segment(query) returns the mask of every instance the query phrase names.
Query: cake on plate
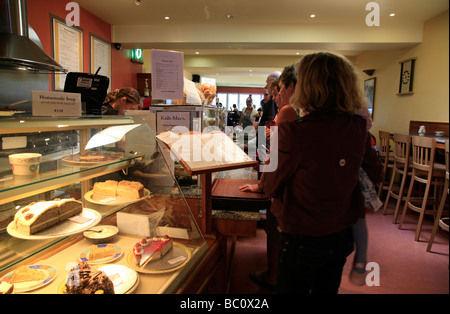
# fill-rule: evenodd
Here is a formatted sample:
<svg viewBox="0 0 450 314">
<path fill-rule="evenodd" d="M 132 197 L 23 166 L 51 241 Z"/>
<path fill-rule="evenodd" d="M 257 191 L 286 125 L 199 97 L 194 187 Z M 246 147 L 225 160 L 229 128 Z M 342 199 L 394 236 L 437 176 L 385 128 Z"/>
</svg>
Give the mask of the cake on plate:
<svg viewBox="0 0 450 314">
<path fill-rule="evenodd" d="M 129 181 L 125 180 L 118 182 L 114 180 L 108 180 L 104 182 L 95 182 L 93 189 L 93 195 L 103 197 L 120 197 L 132 199 L 141 199 L 144 195 L 144 187 L 142 183 L 135 181 Z"/>
<path fill-rule="evenodd" d="M 172 238 L 166 235 L 160 237 L 156 236 L 143 239 L 134 245 L 133 250 L 133 261 L 136 266 L 143 267 L 151 260 L 157 259 L 162 257 L 168 252 L 172 249 L 173 245 Z"/>
<path fill-rule="evenodd" d="M 19 266 L 13 273 L 11 279 L 11 283 L 17 283 L 33 281 L 41 281 L 47 278 L 47 274 L 43 271 L 38 269 L 34 269 L 28 266 Z"/>
<path fill-rule="evenodd" d="M 89 266 L 88 262 L 80 262 L 79 264 L 72 268 L 67 278 L 65 286 L 68 294 L 115 294 L 113 282 L 111 280 L 104 272 L 97 269 Z"/>
<path fill-rule="evenodd" d="M 6 282 L 0 282 L 0 294 L 12 294 L 14 290 L 14 285 Z"/>
<path fill-rule="evenodd" d="M 74 199 L 55 199 L 52 201 L 45 201 L 33 202 L 17 211 L 14 217 L 13 228 L 25 235 L 30 235 L 35 234 L 56 224 L 65 220 L 70 217 L 80 214 L 83 210 L 83 206 L 81 202 Z"/>
</svg>

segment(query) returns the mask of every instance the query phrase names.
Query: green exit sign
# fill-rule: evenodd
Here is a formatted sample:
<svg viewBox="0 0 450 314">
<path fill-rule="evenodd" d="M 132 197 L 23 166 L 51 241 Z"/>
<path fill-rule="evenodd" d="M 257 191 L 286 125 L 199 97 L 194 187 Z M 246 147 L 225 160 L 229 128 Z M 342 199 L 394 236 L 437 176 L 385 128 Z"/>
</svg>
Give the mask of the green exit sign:
<svg viewBox="0 0 450 314">
<path fill-rule="evenodd" d="M 143 56 L 143 50 L 141 49 L 132 49 L 131 52 L 131 61 L 136 63 L 140 63 L 142 64 L 144 63 Z"/>
</svg>

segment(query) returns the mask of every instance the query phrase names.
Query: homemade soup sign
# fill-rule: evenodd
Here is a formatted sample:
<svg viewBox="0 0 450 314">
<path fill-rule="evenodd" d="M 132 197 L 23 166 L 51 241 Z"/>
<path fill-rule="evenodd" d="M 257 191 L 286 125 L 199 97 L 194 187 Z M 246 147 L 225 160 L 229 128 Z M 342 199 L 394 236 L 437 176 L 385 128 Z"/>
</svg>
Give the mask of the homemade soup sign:
<svg viewBox="0 0 450 314">
<path fill-rule="evenodd" d="M 77 93 L 58 92 L 40 91 L 32 91 L 32 112 L 33 116 L 81 116 L 82 111 L 81 108 L 81 94 Z"/>
</svg>

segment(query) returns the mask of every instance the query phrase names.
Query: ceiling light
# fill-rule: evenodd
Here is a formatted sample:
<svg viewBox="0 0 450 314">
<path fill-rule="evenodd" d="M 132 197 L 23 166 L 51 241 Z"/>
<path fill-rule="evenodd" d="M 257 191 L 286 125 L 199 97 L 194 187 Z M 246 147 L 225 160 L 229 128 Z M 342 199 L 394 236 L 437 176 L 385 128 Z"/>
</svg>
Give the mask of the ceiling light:
<svg viewBox="0 0 450 314">
<path fill-rule="evenodd" d="M 167 16 L 163 18 L 166 20 L 170 20 L 170 18 L 171 17 Z"/>
<path fill-rule="evenodd" d="M 139 6 L 141 4 L 141 0 L 135 0 L 135 4 Z"/>
<path fill-rule="evenodd" d="M 299 55 L 301 53 L 297 52 L 296 55 Z"/>
<path fill-rule="evenodd" d="M 228 19 L 232 19 L 236 18 L 236 15 L 232 14 L 227 14 L 224 16 Z"/>
<path fill-rule="evenodd" d="M 395 13 L 391 13 L 390 15 L 391 17 L 395 16 Z"/>
<path fill-rule="evenodd" d="M 311 18 L 315 18 L 317 16 L 315 14 L 311 14 L 310 17 Z"/>
<path fill-rule="evenodd" d="M 200 53 L 197 51 L 194 53 L 198 55 Z"/>
</svg>

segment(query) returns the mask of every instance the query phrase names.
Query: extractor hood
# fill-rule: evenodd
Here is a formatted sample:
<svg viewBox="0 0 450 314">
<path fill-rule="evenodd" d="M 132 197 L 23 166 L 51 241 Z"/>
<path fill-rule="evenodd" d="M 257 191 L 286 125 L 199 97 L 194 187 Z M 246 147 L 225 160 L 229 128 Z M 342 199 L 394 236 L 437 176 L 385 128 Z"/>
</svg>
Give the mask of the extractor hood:
<svg viewBox="0 0 450 314">
<path fill-rule="evenodd" d="M 0 68 L 4 67 L 25 70 L 30 70 L 38 72 L 42 71 L 47 72 L 68 72 L 64 68 L 48 55 L 36 44 L 28 37 L 28 25 L 26 0 L 0 0 Z"/>
</svg>

